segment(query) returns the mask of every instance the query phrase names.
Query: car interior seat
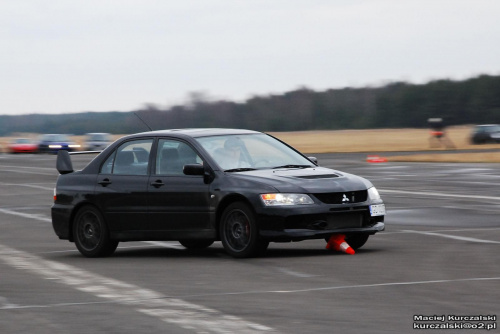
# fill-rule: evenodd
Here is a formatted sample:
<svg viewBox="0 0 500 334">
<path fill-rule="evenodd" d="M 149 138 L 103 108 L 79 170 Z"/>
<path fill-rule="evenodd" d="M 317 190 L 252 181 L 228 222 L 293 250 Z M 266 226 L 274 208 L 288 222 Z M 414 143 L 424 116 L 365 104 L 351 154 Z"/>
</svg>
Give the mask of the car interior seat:
<svg viewBox="0 0 500 334">
<path fill-rule="evenodd" d="M 131 151 L 120 151 L 122 152 L 118 152 L 115 163 L 113 173 L 118 174 L 127 174 L 131 172 L 132 170 L 132 166 L 135 160 L 134 153 Z"/>
<path fill-rule="evenodd" d="M 177 149 L 173 148 L 165 148 L 161 151 L 160 170 L 160 174 L 182 174 L 182 166 L 179 159 L 179 154 Z"/>
</svg>

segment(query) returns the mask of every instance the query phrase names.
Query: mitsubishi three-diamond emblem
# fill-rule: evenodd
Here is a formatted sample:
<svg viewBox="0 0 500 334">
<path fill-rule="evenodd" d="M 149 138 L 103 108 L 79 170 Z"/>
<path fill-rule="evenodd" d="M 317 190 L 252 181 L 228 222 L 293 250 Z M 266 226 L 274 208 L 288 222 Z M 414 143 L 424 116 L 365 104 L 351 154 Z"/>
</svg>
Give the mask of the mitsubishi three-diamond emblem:
<svg viewBox="0 0 500 334">
<path fill-rule="evenodd" d="M 347 203 L 351 201 L 347 198 L 346 194 L 343 194 L 342 203 Z"/>
</svg>

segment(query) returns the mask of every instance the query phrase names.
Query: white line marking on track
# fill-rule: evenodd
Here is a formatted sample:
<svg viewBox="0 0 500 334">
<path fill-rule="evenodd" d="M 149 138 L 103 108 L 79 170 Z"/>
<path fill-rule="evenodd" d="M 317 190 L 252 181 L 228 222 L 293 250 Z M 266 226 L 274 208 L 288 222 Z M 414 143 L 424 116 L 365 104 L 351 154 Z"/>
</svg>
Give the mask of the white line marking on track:
<svg viewBox="0 0 500 334">
<path fill-rule="evenodd" d="M 6 183 L 0 182 L 0 185 L 5 186 L 21 187 L 25 187 L 38 189 L 49 190 L 51 191 L 55 188 L 53 187 L 46 187 L 38 185 L 32 184 L 20 184 Z"/>
<path fill-rule="evenodd" d="M 168 248 L 181 249 L 185 249 L 185 247 L 181 245 L 177 242 L 170 242 L 152 241 L 145 241 L 143 242 L 153 246 L 158 246 Z"/>
<path fill-rule="evenodd" d="M 33 172 L 23 171 L 15 170 L 3 169 L 2 172 L 11 172 L 16 173 L 29 174 L 33 174 L 49 176 L 56 175 L 53 173 L 45 173 Z"/>
<path fill-rule="evenodd" d="M 24 166 L 20 166 L 4 165 L 0 165 L 0 168 L 8 168 L 25 169 L 43 170 L 48 170 L 52 171 L 56 169 L 55 168 L 43 167 L 38 167 Z"/>
<path fill-rule="evenodd" d="M 500 201 L 500 197 L 489 196 L 469 195 L 451 194 L 432 192 L 405 191 L 400 190 L 384 189 L 378 189 L 380 193 L 397 194 L 419 195 L 424 196 L 443 197 L 458 198 L 459 198 L 471 200 L 472 199 L 476 199 L 495 200 Z"/>
<path fill-rule="evenodd" d="M 30 219 L 32 219 L 45 222 L 52 222 L 51 218 L 49 218 L 43 215 L 38 214 L 34 214 L 24 213 L 16 211 L 5 209 L 0 208 L 0 213 L 1 213 L 18 216 Z"/>
<path fill-rule="evenodd" d="M 77 248 L 72 250 L 67 250 L 55 251 L 41 252 L 36 253 L 38 254 L 45 254 L 64 253 L 71 253 L 78 252 Z M 140 245 L 136 246 L 118 246 L 117 250 L 118 249 L 128 249 L 141 248 L 154 247 L 154 245 Z"/>
<path fill-rule="evenodd" d="M 28 168 L 30 167 L 10 166 L 4 166 L 0 165 L 1 171 L 4 172 L 9 172 L 27 174 L 47 175 L 48 176 L 56 176 L 58 175 L 56 171 L 49 173 L 38 172 L 25 170 L 17 169 L 9 169 L 12 168 Z M 50 170 L 50 168 L 36 168 L 32 167 L 37 170 L 44 169 Z"/>
<path fill-rule="evenodd" d="M 421 231 L 405 230 L 390 232 L 385 232 L 377 234 L 377 237 L 382 236 L 393 234 L 409 233 L 420 232 L 429 232 L 433 233 L 440 232 L 460 232 L 481 231 L 485 231 L 492 230 L 490 231 L 500 230 L 500 226 L 496 228 L 479 228 L 459 229 L 446 229 L 429 231 L 429 230 L 425 231 Z"/>
<path fill-rule="evenodd" d="M 496 241 L 486 240 L 467 237 L 458 236 L 445 234 L 432 232 L 424 232 L 412 230 L 405 230 L 406 232 L 420 234 L 435 236 L 447 238 L 464 241 L 480 243 L 500 244 L 500 242 Z"/>
<path fill-rule="evenodd" d="M 9 309 L 18 308 L 18 306 L 17 304 L 13 304 L 8 301 L 8 299 L 2 296 L 0 296 L 0 309 Z"/>
<path fill-rule="evenodd" d="M 19 269 L 29 271 L 47 279 L 67 285 L 73 288 L 116 303 L 133 307 L 138 312 L 158 318 L 163 321 L 190 330 L 200 333 L 254 333 L 275 331 L 271 328 L 254 322 L 250 322 L 238 317 L 224 314 L 214 309 L 192 303 L 176 298 L 170 298 L 155 291 L 142 288 L 138 286 L 92 273 L 70 265 L 44 259 L 28 253 L 0 245 L 0 257 L 6 264 Z"/>
<path fill-rule="evenodd" d="M 352 285 L 340 286 L 333 286 L 314 288 L 290 290 L 255 290 L 251 291 L 229 292 L 225 293 L 203 294 L 185 295 L 178 298 L 185 298 L 219 296 L 236 296 L 241 295 L 264 294 L 276 293 L 276 294 L 312 292 L 323 291 L 348 289 L 371 288 L 383 287 L 400 286 L 405 286 L 429 284 L 450 283 L 472 282 L 479 281 L 495 281 L 500 280 L 500 277 L 485 277 L 483 278 L 467 278 L 459 279 L 439 280 L 419 281 L 397 282 Z"/>
<path fill-rule="evenodd" d="M 500 277 L 494 277 L 490 278 L 470 278 L 462 279 L 440 280 L 421 281 L 403 282 L 382 283 L 376 284 L 354 285 L 317 288 L 294 290 L 271 291 L 269 292 L 282 293 L 288 293 L 309 292 L 318 291 L 333 290 L 346 289 L 361 288 L 380 287 L 391 286 L 414 285 L 428 284 L 445 283 L 451 283 L 462 282 L 475 281 L 500 280 Z"/>
<path fill-rule="evenodd" d="M 284 268 L 277 268 L 278 270 L 279 271 L 285 274 L 295 277 L 302 278 L 306 278 L 315 277 L 318 275 L 314 275 L 302 273 L 294 271 Z"/>
<path fill-rule="evenodd" d="M 93 302 L 67 303 L 45 304 L 20 305 L 12 304 L 9 306 L 5 306 L 5 304 L 2 308 L 0 305 L 0 310 L 15 309 L 22 309 L 43 308 L 52 308 L 61 307 L 74 306 L 91 305 L 112 304 L 117 304 L 116 302 L 112 302 L 106 301 L 108 302 Z"/>
</svg>

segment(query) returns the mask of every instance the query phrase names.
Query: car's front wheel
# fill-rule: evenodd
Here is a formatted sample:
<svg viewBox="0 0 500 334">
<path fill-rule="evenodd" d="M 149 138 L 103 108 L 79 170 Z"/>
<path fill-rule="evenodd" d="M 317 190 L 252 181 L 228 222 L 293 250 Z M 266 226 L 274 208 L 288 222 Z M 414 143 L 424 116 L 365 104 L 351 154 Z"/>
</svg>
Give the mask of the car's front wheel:
<svg viewBox="0 0 500 334">
<path fill-rule="evenodd" d="M 76 245 L 81 254 L 87 257 L 102 257 L 111 255 L 116 249 L 118 245 L 118 241 L 109 239 L 109 232 L 101 213 L 95 208 L 91 206 L 84 206 L 76 214 L 73 224 L 73 237 Z"/>
<path fill-rule="evenodd" d="M 345 241 L 355 250 L 356 250 L 362 247 L 367 241 L 369 237 L 369 235 L 367 234 L 350 234 L 352 235 L 347 235 Z"/>
<path fill-rule="evenodd" d="M 258 226 L 253 212 L 249 206 L 242 202 L 236 202 L 229 205 L 224 211 L 221 219 L 219 232 L 222 243 L 227 253 L 236 258 L 243 258 L 256 256 L 261 254 L 267 249 L 269 242 L 261 239 L 259 236 Z"/>
</svg>

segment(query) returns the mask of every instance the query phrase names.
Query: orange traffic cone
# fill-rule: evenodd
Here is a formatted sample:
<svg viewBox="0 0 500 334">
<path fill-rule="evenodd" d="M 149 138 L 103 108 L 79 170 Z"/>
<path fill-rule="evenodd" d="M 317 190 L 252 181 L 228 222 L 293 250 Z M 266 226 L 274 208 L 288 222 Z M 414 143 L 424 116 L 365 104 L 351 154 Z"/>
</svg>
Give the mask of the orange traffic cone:
<svg viewBox="0 0 500 334">
<path fill-rule="evenodd" d="M 355 254 L 355 252 L 353 248 L 345 241 L 345 235 L 341 234 L 335 234 L 330 236 L 330 238 L 326 246 L 326 249 L 332 249 L 332 248 L 337 251 L 341 251 L 351 255 Z"/>
<path fill-rule="evenodd" d="M 381 163 L 389 161 L 386 159 L 388 158 L 381 157 L 377 155 L 368 155 L 366 161 L 370 163 Z"/>
</svg>

